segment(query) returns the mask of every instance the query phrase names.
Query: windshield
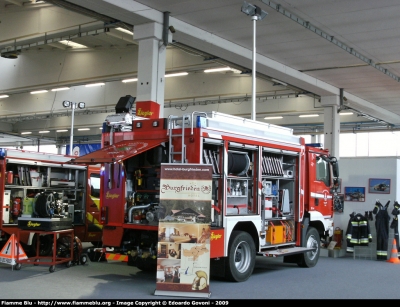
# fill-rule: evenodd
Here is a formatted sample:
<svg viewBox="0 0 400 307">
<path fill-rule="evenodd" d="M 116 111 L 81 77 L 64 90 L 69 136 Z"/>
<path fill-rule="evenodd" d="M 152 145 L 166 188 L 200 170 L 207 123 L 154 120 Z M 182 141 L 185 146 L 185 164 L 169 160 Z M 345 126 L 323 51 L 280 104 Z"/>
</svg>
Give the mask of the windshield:
<svg viewBox="0 0 400 307">
<path fill-rule="evenodd" d="M 326 184 L 325 185 L 329 187 L 330 185 L 330 167 L 329 163 L 320 157 L 317 158 L 316 173 L 316 177 L 318 181 L 322 181 Z"/>
</svg>

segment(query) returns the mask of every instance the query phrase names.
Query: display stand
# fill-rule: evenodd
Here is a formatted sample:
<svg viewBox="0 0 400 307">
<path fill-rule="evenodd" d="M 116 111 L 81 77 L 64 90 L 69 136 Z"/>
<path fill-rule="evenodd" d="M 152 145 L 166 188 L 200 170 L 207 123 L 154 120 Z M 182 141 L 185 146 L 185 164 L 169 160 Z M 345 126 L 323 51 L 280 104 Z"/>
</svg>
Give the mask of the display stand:
<svg viewBox="0 0 400 307">
<path fill-rule="evenodd" d="M 20 235 L 26 233 L 33 233 L 39 235 L 53 235 L 53 247 L 52 256 L 40 256 L 39 250 L 40 248 L 40 239 L 36 240 L 36 255 L 32 257 L 25 259 L 18 259 L 19 251 L 17 250 L 16 262 L 15 269 L 20 270 L 23 263 L 27 264 L 38 265 L 48 265 L 51 273 L 55 271 L 55 266 L 59 264 L 65 263 L 68 268 L 72 265 L 73 256 L 74 236 L 74 229 L 69 229 L 54 231 L 32 230 L 23 230 L 19 229 L 17 236 L 18 242 L 20 241 Z M 71 251 L 68 257 L 57 257 L 57 239 L 59 235 L 70 235 L 71 240 L 70 245 Z"/>
</svg>

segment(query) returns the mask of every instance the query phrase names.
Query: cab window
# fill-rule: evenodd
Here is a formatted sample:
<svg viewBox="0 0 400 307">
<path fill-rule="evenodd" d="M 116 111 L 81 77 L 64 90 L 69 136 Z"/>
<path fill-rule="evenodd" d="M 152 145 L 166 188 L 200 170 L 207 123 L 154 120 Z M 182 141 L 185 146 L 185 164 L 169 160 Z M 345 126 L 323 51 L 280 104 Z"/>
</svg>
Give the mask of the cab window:
<svg viewBox="0 0 400 307">
<path fill-rule="evenodd" d="M 324 182 L 326 186 L 330 186 L 330 180 L 329 163 L 325 161 L 320 157 L 317 158 L 316 169 L 316 178 L 318 181 L 322 181 Z"/>
</svg>

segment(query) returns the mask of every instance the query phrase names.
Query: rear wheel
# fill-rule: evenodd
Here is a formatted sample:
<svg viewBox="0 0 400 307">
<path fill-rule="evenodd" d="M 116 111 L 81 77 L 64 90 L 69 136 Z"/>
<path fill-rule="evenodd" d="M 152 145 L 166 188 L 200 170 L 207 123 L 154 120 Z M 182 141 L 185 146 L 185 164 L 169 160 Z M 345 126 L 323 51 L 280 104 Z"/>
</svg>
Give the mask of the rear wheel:
<svg viewBox="0 0 400 307">
<path fill-rule="evenodd" d="M 313 250 L 305 253 L 300 256 L 300 259 L 298 263 L 298 266 L 303 267 L 314 267 L 317 263 L 319 258 L 320 252 L 320 237 L 318 231 L 313 227 L 309 227 L 307 231 L 306 237 L 303 246 L 309 248 L 313 248 Z"/>
<path fill-rule="evenodd" d="M 247 232 L 239 231 L 233 231 L 229 242 L 228 251 L 228 255 L 226 263 L 225 262 L 226 268 L 226 279 L 237 282 L 242 282 L 247 280 L 251 275 L 254 269 L 256 252 L 255 251 L 255 245 L 253 240 L 251 236 Z"/>
</svg>

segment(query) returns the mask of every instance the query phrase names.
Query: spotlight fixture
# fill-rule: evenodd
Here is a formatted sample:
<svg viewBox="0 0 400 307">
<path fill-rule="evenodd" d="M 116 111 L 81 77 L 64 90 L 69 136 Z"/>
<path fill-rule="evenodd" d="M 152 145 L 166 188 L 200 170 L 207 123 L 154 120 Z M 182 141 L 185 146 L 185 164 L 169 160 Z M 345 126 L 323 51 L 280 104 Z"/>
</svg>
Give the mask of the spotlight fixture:
<svg viewBox="0 0 400 307">
<path fill-rule="evenodd" d="M 244 1 L 242 6 L 241 9 L 242 12 L 250 16 L 256 17 L 258 19 L 256 20 L 261 20 L 265 18 L 266 17 L 268 13 L 264 11 L 259 7 L 255 5 L 253 5 Z"/>
<path fill-rule="evenodd" d="M 241 8 L 242 12 L 252 17 L 253 25 L 253 39 L 252 62 L 252 114 L 251 119 L 256 121 L 256 21 L 264 19 L 268 13 L 264 11 L 259 7 L 248 3 L 244 1 Z"/>
<path fill-rule="evenodd" d="M 65 99 L 62 103 L 63 107 L 67 108 L 71 106 L 71 102 L 66 100 Z"/>
</svg>

